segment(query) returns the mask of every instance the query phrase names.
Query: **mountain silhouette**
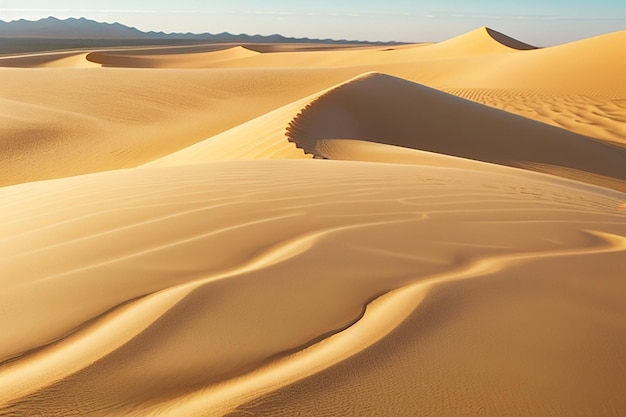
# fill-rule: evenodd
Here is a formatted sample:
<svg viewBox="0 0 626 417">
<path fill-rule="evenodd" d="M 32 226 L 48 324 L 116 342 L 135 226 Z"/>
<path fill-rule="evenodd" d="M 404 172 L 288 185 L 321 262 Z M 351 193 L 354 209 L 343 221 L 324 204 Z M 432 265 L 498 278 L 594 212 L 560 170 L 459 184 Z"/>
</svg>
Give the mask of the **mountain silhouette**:
<svg viewBox="0 0 626 417">
<path fill-rule="evenodd" d="M 31 21 L 22 19 L 8 22 L 0 20 L 0 39 L 8 39 L 23 38 L 34 39 L 38 38 L 47 39 L 101 39 L 118 40 L 141 39 L 145 40 L 156 39 L 183 40 L 193 40 L 213 42 L 266 42 L 271 43 L 284 42 L 362 44 L 375 42 L 324 39 L 292 38 L 276 34 L 266 36 L 262 35 L 234 34 L 225 32 L 216 34 L 208 33 L 195 34 L 191 33 L 182 33 L 146 32 L 118 23 L 109 23 L 99 22 L 83 18 L 76 18 L 60 19 L 51 16 L 37 21 Z M 379 41 L 375 44 L 384 44 Z"/>
</svg>

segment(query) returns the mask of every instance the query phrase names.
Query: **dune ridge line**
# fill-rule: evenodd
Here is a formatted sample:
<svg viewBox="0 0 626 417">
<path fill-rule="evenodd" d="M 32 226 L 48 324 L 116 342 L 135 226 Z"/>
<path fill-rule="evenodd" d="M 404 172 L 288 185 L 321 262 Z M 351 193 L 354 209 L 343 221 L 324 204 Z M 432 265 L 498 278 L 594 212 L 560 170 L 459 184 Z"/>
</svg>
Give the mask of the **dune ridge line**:
<svg viewBox="0 0 626 417">
<path fill-rule="evenodd" d="M 626 237 L 595 231 L 587 231 L 588 235 L 597 239 L 597 244 L 580 248 L 550 252 L 521 253 L 490 257 L 477 260 L 464 267 L 436 275 L 381 295 L 365 306 L 362 316 L 347 328 L 336 333 L 291 355 L 279 359 L 247 374 L 219 383 L 215 387 L 203 389 L 184 398 L 179 398 L 137 415 L 169 415 L 181 412 L 191 416 L 221 415 L 233 411 L 238 406 L 322 371 L 364 350 L 381 340 L 401 324 L 419 305 L 434 286 L 451 284 L 455 281 L 474 278 L 492 274 L 514 263 L 531 261 L 537 259 L 554 258 L 618 252 L 626 252 Z M 212 410 L 207 415 L 207 409 Z M 158 409 L 168 410 L 163 412 Z"/>
</svg>

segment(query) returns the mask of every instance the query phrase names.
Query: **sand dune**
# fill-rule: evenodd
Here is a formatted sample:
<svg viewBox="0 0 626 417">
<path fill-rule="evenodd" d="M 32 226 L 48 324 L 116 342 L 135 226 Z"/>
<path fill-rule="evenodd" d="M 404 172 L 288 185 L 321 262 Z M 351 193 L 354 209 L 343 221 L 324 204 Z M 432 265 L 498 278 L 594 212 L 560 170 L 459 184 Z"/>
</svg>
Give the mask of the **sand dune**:
<svg viewBox="0 0 626 417">
<path fill-rule="evenodd" d="M 618 193 L 502 168 L 497 177 L 485 172 L 445 168 L 322 161 L 260 161 L 121 171 L 3 188 L 2 197 L 5 201 L 2 269 L 7 272 L 3 281 L 3 331 L 14 335 L 1 354 L 4 359 L 14 358 L 0 369 L 4 413 L 54 409 L 56 415 L 99 409 L 101 413 L 142 414 L 141 408 L 187 414 L 187 409 L 226 410 L 263 392 L 268 379 L 277 388 L 274 361 L 313 343 L 322 335 L 338 333 L 361 317 L 365 304 L 391 290 L 441 276 L 442 282 L 474 275 L 505 276 L 519 258 L 541 277 L 541 257 L 586 257 L 597 251 L 615 268 L 602 279 L 606 295 L 617 294 L 619 270 L 623 264 L 623 244 L 585 231 L 590 230 L 617 235 L 625 232 L 616 208 Z M 221 395 L 232 379 L 262 365 L 268 374 L 241 396 Z M 335 348 L 308 364 L 318 371 L 332 365 Z M 348 343 L 348 358 L 376 340 L 359 339 Z M 616 361 L 609 344 L 597 361 Z M 490 265 L 491 259 L 503 259 L 503 267 L 483 269 L 472 265 Z M 542 382 L 528 375 L 526 383 L 540 390 Z M 566 278 L 548 286 L 551 290 L 570 285 Z M 372 319 L 390 331 L 385 314 Z M 409 298 L 408 315 L 423 295 Z M 531 324 L 537 317 L 530 315 L 518 319 Z M 289 297 L 275 298 L 275 292 L 288 291 Z M 545 363 L 541 356 L 533 359 L 538 367 Z M 104 210 L 95 208 L 103 200 L 108 202 Z M 592 340 L 586 349 L 599 349 Z M 83 398 L 78 407 L 70 398 Z M 599 408 L 593 397 L 587 405 Z M 297 373 L 286 381 L 307 376 Z M 393 375 L 394 367 L 383 373 Z"/>
<path fill-rule="evenodd" d="M 473 31 L 448 40 L 431 45 L 426 48 L 418 51 L 431 57 L 438 56 L 444 56 L 447 58 L 455 57 L 461 55 L 474 55 L 491 54 L 508 53 L 536 49 L 537 48 L 520 41 L 487 27 L 482 27 Z"/>
<path fill-rule="evenodd" d="M 535 94 L 540 92 L 582 94 L 598 97 L 623 98 L 626 94 L 626 87 L 621 79 L 626 62 L 623 54 L 615 53 L 626 40 L 626 30 L 549 48 L 532 49 L 522 42 L 507 37 L 488 28 L 481 28 L 451 40 L 437 44 L 395 48 L 363 49 L 336 54 L 331 51 L 309 54 L 287 53 L 267 53 L 239 61 L 225 62 L 222 66 L 249 66 L 262 67 L 351 65 L 387 73 L 439 88 L 494 88 L 523 90 Z"/>
<path fill-rule="evenodd" d="M 625 57 L 620 53 L 626 31 L 540 50 L 485 27 L 438 44 L 381 46 L 305 45 L 206 45 L 75 51 L 0 58 L 0 94 L 0 335 L 0 415 L 14 416 L 267 416 L 387 415 L 408 416 L 616 416 L 625 415 L 626 280 L 626 209 Z"/>
<path fill-rule="evenodd" d="M 147 166 L 168 166 L 191 165 L 212 161 L 235 160 L 271 159 L 310 159 L 314 155 L 307 155 L 293 143 L 289 142 L 285 136 L 285 129 L 292 118 L 306 105 L 323 93 L 321 92 L 289 104 L 252 120 L 173 153 L 145 164 Z"/>
<path fill-rule="evenodd" d="M 253 51 L 240 46 L 236 46 L 228 49 L 208 52 L 190 53 L 186 53 L 178 54 L 174 53 L 164 54 L 137 54 L 106 52 L 96 52 L 88 54 L 85 58 L 89 61 L 107 67 L 150 68 L 203 68 L 210 67 L 216 62 L 233 60 L 258 55 L 258 52 Z"/>
<path fill-rule="evenodd" d="M 626 86 L 622 81 L 622 72 L 626 64 L 626 58 L 623 54 L 615 53 L 626 40 L 626 30 L 553 47 L 495 55 L 476 60 L 467 67 L 458 69 L 452 76 L 439 80 L 442 83 L 449 83 L 448 87 L 456 87 L 458 82 L 458 87 L 523 89 L 528 90 L 538 89 L 550 92 L 570 93 L 574 92 L 595 96 L 617 98 L 626 96 Z M 428 47 L 433 48 L 438 45 Z"/>
<path fill-rule="evenodd" d="M 53 68 L 57 67 L 68 68 L 82 68 L 99 67 L 99 63 L 91 62 L 87 59 L 88 53 L 66 52 L 60 53 L 52 53 L 25 55 L 4 57 L 0 57 L 0 67 L 44 68 Z"/>
<path fill-rule="evenodd" d="M 240 60 L 215 63 L 221 67 L 247 67 L 280 68 L 285 66 L 300 67 L 357 66 L 361 72 L 378 71 L 447 91 L 484 91 L 501 92 L 500 96 L 491 94 L 486 104 L 567 129 L 577 133 L 624 144 L 623 123 L 619 120 L 626 117 L 626 111 L 619 105 L 626 96 L 626 86 L 622 81 L 626 62 L 623 54 L 615 53 L 626 41 L 626 31 L 617 32 L 559 46 L 532 50 L 522 42 L 507 37 L 489 28 L 481 28 L 443 43 L 410 47 L 346 51 L 339 54 L 328 51 L 312 54 L 290 53 L 267 53 Z M 538 95 L 559 99 L 561 103 L 547 108 L 545 100 L 537 100 Z M 571 100 L 586 103 L 582 105 L 571 106 Z M 603 117 L 606 112 L 602 108 L 612 109 L 608 118 Z M 600 122 L 593 114 L 600 110 Z M 511 104 L 512 94 L 515 102 L 524 104 Z"/>
<path fill-rule="evenodd" d="M 580 94 L 558 94 L 538 91 L 523 91 L 512 89 L 447 89 L 446 92 L 475 101 L 548 124 L 559 127 L 581 134 L 606 141 L 619 146 L 626 146 L 626 100 Z"/>
<path fill-rule="evenodd" d="M 555 166 L 554 173 L 561 174 L 560 166 L 594 174 L 588 182 L 596 182 L 599 176 L 607 179 L 601 184 L 616 187 L 626 179 L 626 154 L 622 151 L 590 139 L 451 96 L 432 89 L 382 74 L 370 74 L 343 85 L 320 97 L 301 112 L 290 124 L 288 131 L 289 139 L 306 152 L 315 156 L 333 159 L 332 139 L 350 139 L 365 140 L 518 167 L 530 167 L 537 163 L 550 173 Z"/>
<path fill-rule="evenodd" d="M 287 62 L 289 66 L 317 66 L 322 67 L 331 65 L 370 65 L 409 64 L 417 61 L 463 59 L 479 56 L 484 59 L 484 55 L 518 52 L 535 48 L 491 29 L 484 27 L 447 41 L 433 44 L 420 44 L 411 46 L 356 48 L 343 50 L 340 54 L 328 49 L 308 54 L 294 53 L 270 53 L 274 50 L 266 50 L 266 53 L 237 62 L 223 62 L 220 66 L 236 67 L 249 66 L 277 67 L 283 65 Z"/>
<path fill-rule="evenodd" d="M 272 158 L 301 158 L 305 156 L 284 141 L 284 136 L 307 154 L 317 158 L 424 164 L 434 156 L 425 153 L 407 152 L 406 148 L 546 172 L 617 189 L 626 178 L 626 156 L 623 151 L 582 136 L 460 99 L 417 84 L 373 72 L 290 104 L 242 125 L 148 164 L 153 165 L 184 165 L 216 160 Z M 393 149 L 365 145 L 365 141 L 397 146 Z M 434 157 L 438 163 L 448 163 L 458 166 L 460 161 Z M 565 147 L 569 148 L 567 154 L 560 151 Z M 454 119 L 454 125 L 445 121 Z"/>
<path fill-rule="evenodd" d="M 7 151 L 3 153 L 0 183 L 7 184 L 141 165 L 208 138 L 276 108 L 316 93 L 368 71 L 380 71 L 465 97 L 548 124 L 623 146 L 626 136 L 623 127 L 626 111 L 622 103 L 626 94 L 620 79 L 626 64 L 622 55 L 613 53 L 623 43 L 624 31 L 566 45 L 538 50 L 517 50 L 505 46 L 492 37 L 493 31 L 482 28 L 448 43 L 388 48 L 369 47 L 306 52 L 286 52 L 252 53 L 243 49 L 211 50 L 209 46 L 177 48 L 141 48 L 107 53 L 129 64 L 137 58 L 145 65 L 168 67 L 178 65 L 190 67 L 221 66 L 233 76 L 226 81 L 225 72 L 209 73 L 184 71 L 184 75 L 152 68 L 143 73 L 112 69 L 87 72 L 80 68 L 50 69 L 50 73 L 2 70 L 2 78 L 8 81 L 0 87 L 3 113 L 0 128 Z M 80 53 L 59 59 L 36 57 L 37 64 L 74 65 L 88 63 Z M 435 58 L 427 50 L 444 45 L 451 57 Z M 578 71 L 578 56 L 593 56 L 584 71 Z M 501 53 L 480 53 L 482 45 L 505 51 Z M 26 105 L 32 124 L 18 116 Z M 251 57 L 220 60 L 214 57 L 236 56 L 243 52 Z M 81 156 L 94 149 L 101 149 L 86 161 Z M 464 49 L 477 53 L 461 56 Z M 550 67 L 540 74 L 537 68 Z M 55 160 L 49 158 L 50 152 L 55 152 Z M 234 65 L 243 67 L 233 72 Z"/>
<path fill-rule="evenodd" d="M 0 163 L 0 184 L 4 185 L 137 166 L 167 155 L 294 101 L 333 86 L 358 74 L 355 69 L 319 70 L 291 70 L 273 71 L 252 69 L 199 71 L 107 68 L 79 69 L 40 68 L 26 71 L 0 68 L 0 77 L 8 82 L 0 84 Z"/>
</svg>

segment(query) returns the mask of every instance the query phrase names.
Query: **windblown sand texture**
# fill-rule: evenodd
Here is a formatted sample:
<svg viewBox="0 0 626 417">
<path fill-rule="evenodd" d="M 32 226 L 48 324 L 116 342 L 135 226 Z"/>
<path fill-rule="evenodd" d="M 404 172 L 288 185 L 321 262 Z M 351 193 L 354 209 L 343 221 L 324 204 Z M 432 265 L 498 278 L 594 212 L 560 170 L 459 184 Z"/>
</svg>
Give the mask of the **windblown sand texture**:
<svg viewBox="0 0 626 417">
<path fill-rule="evenodd" d="M 626 53 L 626 31 L 540 50 L 485 27 L 445 42 L 393 47 L 368 47 L 260 45 L 253 49 L 235 45 L 84 50 L 0 57 L 0 381 L 0 416 L 538 416 L 626 416 Z"/>
</svg>

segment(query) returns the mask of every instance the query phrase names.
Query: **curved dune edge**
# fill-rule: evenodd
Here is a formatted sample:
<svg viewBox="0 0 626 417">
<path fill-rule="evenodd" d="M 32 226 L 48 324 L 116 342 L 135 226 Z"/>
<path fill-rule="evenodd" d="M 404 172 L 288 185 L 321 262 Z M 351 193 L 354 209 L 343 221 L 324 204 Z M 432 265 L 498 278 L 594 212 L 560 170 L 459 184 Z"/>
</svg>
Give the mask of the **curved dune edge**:
<svg viewBox="0 0 626 417">
<path fill-rule="evenodd" d="M 367 72 L 272 111 L 264 115 L 163 157 L 147 163 L 141 166 L 175 166 L 190 165 L 212 161 L 267 159 L 311 159 L 309 158 L 424 165 L 477 169 L 488 169 L 484 162 L 459 157 L 363 140 L 338 138 L 317 140 L 317 147 L 331 151 L 318 153 L 312 146 L 305 146 L 303 141 L 292 138 L 291 131 L 299 118 L 310 108 L 316 106 L 324 96 L 353 83 L 381 74 L 374 72 Z"/>
<path fill-rule="evenodd" d="M 102 66 L 98 63 L 90 61 L 87 57 L 91 54 L 87 52 L 82 53 L 72 52 L 63 52 L 61 53 L 42 53 L 16 56 L 0 57 L 0 67 L 35 68 L 98 68 Z"/>
<path fill-rule="evenodd" d="M 81 370 L 128 342 L 134 337 L 153 323 L 155 319 L 166 312 L 186 295 L 185 289 L 171 289 L 171 290 L 142 298 L 140 301 L 132 301 L 128 304 L 115 308 L 109 313 L 93 319 L 89 323 L 79 327 L 75 332 L 32 353 L 15 358 L 0 368 L 0 403 L 8 403 L 37 391 Z M 128 315 L 134 318 L 128 321 Z"/>
<path fill-rule="evenodd" d="M 163 157 L 147 163 L 141 166 L 172 166 L 191 165 L 211 161 L 235 160 L 270 159 L 309 159 L 317 155 L 308 154 L 296 144 L 292 144 L 285 132 L 285 127 L 305 108 L 322 96 L 346 84 L 368 75 L 364 74 L 340 83 L 286 105 L 226 131 Z"/>
<path fill-rule="evenodd" d="M 0 145 L 3 150 L 0 157 L 0 186 L 138 166 L 173 153 L 225 131 L 357 75 L 361 71 L 349 68 L 322 70 L 283 70 L 278 72 L 252 69 L 232 71 L 228 70 L 143 70 L 103 68 L 65 70 L 50 68 L 29 70 L 2 68 L 0 77 L 8 82 L 0 83 Z M 282 139 L 277 147 L 302 157 L 302 152 L 285 141 L 282 130 L 278 134 Z M 234 154 L 247 153 L 255 155 L 255 146 L 248 150 L 232 149 Z M 295 112 L 279 127 L 282 129 Z"/>
<path fill-rule="evenodd" d="M 65 52 L 42 52 L 30 54 L 0 56 L 0 67 L 33 68 L 94 68 L 101 67 L 173 69 L 178 68 L 209 68 L 215 63 L 253 57 L 262 53 L 242 46 L 233 46 L 212 48 L 208 47 L 169 47 L 151 48 L 147 47 L 73 51 Z"/>
<path fill-rule="evenodd" d="M 0 403 L 7 403 L 37 391 L 79 371 L 127 343 L 139 334 L 194 290 L 206 283 L 228 278 L 254 270 L 263 269 L 292 257 L 306 250 L 319 238 L 329 233 L 334 233 L 340 229 L 330 229 L 303 235 L 269 248 L 248 262 L 232 270 L 170 288 L 132 300 L 90 321 L 96 321 L 81 326 L 69 335 L 37 351 L 33 354 L 19 357 L 0 368 Z M 362 223 L 355 227 L 364 227 Z"/>
<path fill-rule="evenodd" d="M 621 351 L 626 337 L 612 326 L 624 326 L 624 307 L 619 295 L 619 283 L 607 304 L 589 302 L 577 303 L 583 298 L 565 296 L 568 288 L 587 288 L 584 298 L 596 292 L 594 280 L 599 263 L 614 262 L 624 265 L 626 235 L 596 234 L 601 240 L 592 244 L 597 250 L 553 257 L 548 253 L 537 259 L 512 260 L 503 270 L 489 276 L 433 286 L 414 311 L 387 336 L 368 348 L 330 368 L 241 405 L 226 416 L 270 415 L 275 412 L 284 415 L 328 415 L 350 406 L 350 415 L 473 415 L 477 404 L 482 404 L 484 415 L 571 416 L 583 409 L 590 415 L 605 416 L 621 415 L 626 408 L 622 390 L 626 365 Z M 617 306 L 611 319 L 597 312 L 611 305 Z M 560 272 L 567 268 L 571 273 L 561 277 L 550 274 L 553 267 Z M 443 399 L 437 393 L 450 392 L 450 397 Z M 613 280 L 622 280 L 618 273 L 611 273 Z M 570 280 L 578 283 L 570 287 L 565 283 Z"/>
<path fill-rule="evenodd" d="M 212 161 L 267 159 L 310 159 L 311 157 L 284 139 L 284 127 L 297 111 L 319 95 L 324 94 L 325 90 L 281 107 L 256 118 L 182 149 L 142 165 L 147 167 L 152 166 L 173 166 L 190 165 Z"/>
<path fill-rule="evenodd" d="M 465 268 L 430 277 L 411 285 L 396 289 L 379 297 L 366 306 L 362 317 L 348 328 L 332 335 L 327 338 L 296 353 L 269 364 L 250 373 L 192 394 L 188 397 L 179 398 L 136 415 L 152 415 L 160 409 L 168 410 L 164 414 L 179 413 L 190 416 L 205 416 L 210 409 L 212 414 L 221 415 L 230 412 L 240 405 L 258 398 L 329 368 L 368 348 L 396 329 L 419 305 L 423 299 L 434 286 L 449 285 L 455 281 L 474 278 L 493 274 L 515 263 L 551 258 L 560 258 L 626 251 L 626 238 L 622 236 L 588 230 L 589 236 L 598 239 L 597 244 L 588 247 L 550 252 L 540 252 L 517 254 L 485 258 L 471 264 Z"/>
<path fill-rule="evenodd" d="M 483 162 L 526 169 L 620 190 L 626 174 L 622 168 L 626 161 L 623 151 L 600 143 L 590 138 L 458 98 L 452 95 L 384 74 L 369 72 L 309 96 L 184 149 L 146 164 L 150 166 L 186 165 L 218 160 L 314 157 L 326 159 L 471 167 Z M 284 142 L 283 135 L 292 143 L 306 155 L 301 154 Z M 566 147 L 570 149 L 566 154 L 561 151 Z M 455 123 L 448 122 L 449 118 L 456 119 Z"/>
<path fill-rule="evenodd" d="M 230 160 L 274 159 L 308 159 L 313 158 L 410 164 L 437 165 L 442 166 L 476 168 L 483 163 L 456 157 L 366 141 L 352 140 L 325 140 L 323 147 L 333 149 L 331 158 L 327 158 L 328 153 L 309 152 L 290 137 L 291 125 L 304 111 L 315 104 L 322 97 L 344 86 L 368 77 L 376 73 L 365 73 L 296 101 L 217 135 L 166 156 L 142 165 L 145 166 L 174 166 L 189 165 L 211 161 Z"/>
<path fill-rule="evenodd" d="M 260 54 L 259 52 L 240 46 L 235 46 L 228 48 L 219 50 L 204 52 L 198 52 L 176 53 L 175 48 L 169 53 L 153 53 L 133 54 L 131 49 L 122 53 L 114 51 L 106 51 L 92 52 L 86 55 L 86 60 L 104 67 L 137 68 L 159 68 L 163 69 L 172 68 L 209 68 L 215 63 L 252 57 Z"/>
<path fill-rule="evenodd" d="M 315 158 L 334 159 L 332 141 L 339 139 L 369 141 L 514 167 L 534 170 L 616 189 L 626 178 L 626 151 L 577 134 L 476 103 L 402 79 L 383 74 L 372 72 L 346 82 L 320 95 L 304 107 L 289 123 L 286 130 L 288 140 Z"/>
</svg>

